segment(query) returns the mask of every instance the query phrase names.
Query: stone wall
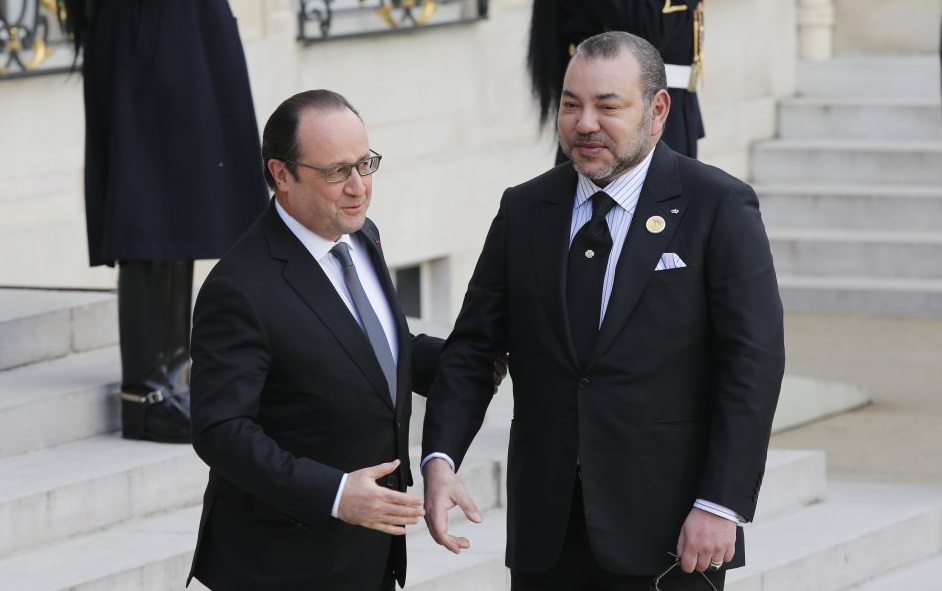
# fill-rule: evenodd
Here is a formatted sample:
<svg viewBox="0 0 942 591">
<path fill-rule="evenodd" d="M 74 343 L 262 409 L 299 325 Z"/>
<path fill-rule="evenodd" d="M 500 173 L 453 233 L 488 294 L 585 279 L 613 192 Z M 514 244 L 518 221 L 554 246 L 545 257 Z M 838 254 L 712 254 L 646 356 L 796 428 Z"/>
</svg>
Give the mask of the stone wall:
<svg viewBox="0 0 942 591">
<path fill-rule="evenodd" d="M 244 42 L 260 126 L 280 101 L 301 89 L 327 87 L 343 93 L 360 109 L 368 126 L 372 146 L 384 155 L 383 168 L 376 177 L 371 215 L 382 231 L 388 261 L 393 267 L 425 262 L 428 320 L 447 323 L 456 312 L 502 190 L 550 167 L 555 147 L 553 136 L 538 129 L 536 111 L 528 90 L 525 59 L 530 7 L 529 0 L 491 0 L 489 19 L 477 23 L 391 36 L 369 37 L 305 45 L 297 43 L 294 0 L 231 0 Z M 81 184 L 83 130 L 80 77 L 61 75 L 0 82 L 0 163 L 0 285 L 113 288 L 114 270 L 87 267 Z M 702 99 L 708 137 L 701 143 L 701 158 L 740 176 L 747 175 L 749 143 L 775 134 L 775 100 L 792 93 L 795 55 L 795 11 L 792 3 L 775 0 L 711 0 L 707 9 L 706 76 Z M 199 263 L 198 276 L 203 277 L 213 262 Z"/>
</svg>

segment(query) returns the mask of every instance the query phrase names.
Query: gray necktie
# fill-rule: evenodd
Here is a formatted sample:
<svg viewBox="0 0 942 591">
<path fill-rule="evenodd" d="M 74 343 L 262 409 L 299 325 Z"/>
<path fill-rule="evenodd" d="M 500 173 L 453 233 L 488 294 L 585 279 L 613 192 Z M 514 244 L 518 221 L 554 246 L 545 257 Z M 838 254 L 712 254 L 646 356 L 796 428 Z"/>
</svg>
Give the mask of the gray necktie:
<svg viewBox="0 0 942 591">
<path fill-rule="evenodd" d="M 362 321 L 364 329 L 387 381 L 393 404 L 396 405 L 396 365 L 391 352 L 385 332 L 364 290 L 349 252 L 349 246 L 344 242 L 338 242 L 331 250 L 332 254 L 339 260 L 343 269 L 344 279 L 356 309 Z"/>
</svg>

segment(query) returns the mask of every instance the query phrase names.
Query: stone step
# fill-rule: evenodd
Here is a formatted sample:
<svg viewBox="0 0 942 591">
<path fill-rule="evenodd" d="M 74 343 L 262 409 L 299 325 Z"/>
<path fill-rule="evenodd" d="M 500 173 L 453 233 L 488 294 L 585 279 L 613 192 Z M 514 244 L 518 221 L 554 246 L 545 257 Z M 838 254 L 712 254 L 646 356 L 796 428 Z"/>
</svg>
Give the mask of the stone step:
<svg viewBox="0 0 942 591">
<path fill-rule="evenodd" d="M 785 139 L 821 139 L 899 141 L 942 141 L 942 102 L 937 98 L 865 97 L 801 97 L 779 101 L 778 118 L 779 137 Z"/>
<path fill-rule="evenodd" d="M 125 441 L 114 434 L 0 461 L 0 522 L 7 524 L 0 538 L 0 588 L 6 588 L 4 581 L 31 580 L 18 578 L 44 560 L 60 562 L 63 556 L 73 556 L 65 565 L 81 562 L 81 568 L 65 567 L 36 579 L 36 590 L 178 589 L 191 559 L 198 519 L 198 503 L 205 484 L 206 469 L 188 446 Z M 410 527 L 410 546 L 414 546 L 410 579 L 418 589 L 463 589 L 474 580 L 503 581 L 503 531 L 481 530 L 486 533 L 477 543 L 482 553 L 468 553 L 457 566 L 449 561 L 453 555 L 423 542 L 424 526 Z M 758 517 L 760 521 L 819 500 L 825 494 L 824 463 L 822 452 L 771 450 Z M 507 435 L 485 426 L 460 472 L 487 523 L 503 523 L 504 486 L 503 467 Z M 135 552 L 114 560 L 120 538 Z M 450 513 L 456 528 L 477 526 L 466 523 L 459 510 Z M 411 450 L 416 471 L 420 452 L 417 446 Z M 421 479 L 417 477 L 414 492 L 421 495 Z M 77 578 L 63 578 L 63 572 L 76 572 Z M 140 555 L 151 556 L 153 560 L 140 560 Z"/>
<path fill-rule="evenodd" d="M 67 356 L 63 358 L 0 372 L 0 458 L 39 450 L 107 433 L 120 428 L 120 413 L 119 400 L 112 393 L 117 389 L 120 376 L 120 356 L 116 345 Z"/>
<path fill-rule="evenodd" d="M 893 571 L 876 577 L 864 583 L 847 588 L 845 591 L 890 591 L 913 590 L 932 590 L 942 588 L 942 556 L 935 556 L 900 568 Z"/>
<path fill-rule="evenodd" d="M 29 454 L 15 459 L 24 469 L 0 463 L 0 473 L 17 475 L 31 470 L 39 482 L 27 484 L 37 490 L 25 501 L 4 502 L 5 488 L 18 489 L 14 483 L 7 487 L 0 481 L 0 522 L 20 525 L 14 517 L 22 510 L 19 521 L 31 520 L 22 526 L 42 529 L 50 536 L 63 532 L 77 518 L 101 520 L 70 537 L 49 541 L 41 546 L 30 547 L 25 544 L 35 541 L 35 533 L 8 556 L 0 558 L 0 589 L 29 589 L 33 591 L 175 591 L 182 589 L 195 545 L 201 509 L 198 503 L 206 482 L 206 469 L 188 446 L 126 442 L 113 436 L 74 445 L 68 458 L 60 458 L 63 465 L 74 460 L 73 480 L 80 480 L 84 470 L 88 480 L 54 489 L 46 495 L 53 499 L 53 507 L 38 507 L 45 482 L 55 480 L 53 461 L 38 459 L 41 454 Z M 461 471 L 487 523 L 503 523 L 505 517 L 496 505 L 501 487 L 494 481 L 502 476 L 490 458 L 469 457 Z M 414 556 L 410 548 L 410 581 L 418 578 L 426 586 L 421 589 L 449 589 L 457 574 L 440 565 L 452 554 L 436 546 L 437 552 L 426 551 L 423 556 Z M 134 512 L 133 503 L 143 516 L 147 499 L 158 505 L 162 499 L 165 511 L 106 525 L 108 507 L 119 519 Z M 481 545 L 492 556 L 499 552 L 502 567 L 504 537 L 501 531 L 499 540 L 489 536 Z M 409 527 L 409 545 L 422 546 L 422 539 L 430 539 L 424 524 Z M 21 530 L 3 531 L 0 541 L 12 546 Z M 454 510 L 451 516 L 459 532 L 465 518 Z M 421 452 L 417 447 L 410 450 L 414 462 Z M 412 492 L 421 494 L 421 479 Z M 49 525 L 53 520 L 64 520 L 66 524 Z M 194 582 L 189 589 L 205 589 Z M 144 462 L 131 457 L 136 456 L 148 456 Z M 51 453 L 59 455 L 67 445 Z"/>
<path fill-rule="evenodd" d="M 61 357 L 71 353 L 92 350 L 117 343 L 117 316 L 115 295 L 106 292 L 21 289 L 0 289 L 0 333 L 3 337 L 0 341 L 0 371 L 37 362 Z M 19 252 L 19 249 L 2 249 L 0 252 Z"/>
<path fill-rule="evenodd" d="M 471 548 L 455 555 L 437 544 L 426 531 L 424 526 L 408 535 L 408 558 L 409 562 L 406 587 L 410 591 L 510 591 L 510 571 L 505 567 L 506 513 L 505 509 L 494 509 L 484 514 L 482 524 L 469 523 L 462 515 L 459 520 L 451 516 L 448 533 L 469 538 Z M 453 509 L 451 513 L 460 513 L 459 509 Z"/>
<path fill-rule="evenodd" d="M 785 275 L 836 277 L 858 276 L 862 277 L 942 280 L 942 228 L 932 232 L 917 232 L 773 227 L 768 229 L 776 270 Z"/>
<path fill-rule="evenodd" d="M 890 230 L 929 232 L 942 230 L 942 186 L 806 185 L 788 183 L 784 184 L 753 186 L 759 197 L 763 218 L 768 227 L 799 227 L 806 228 Z"/>
<path fill-rule="evenodd" d="M 793 275 L 779 273 L 778 280 L 782 300 L 787 310 L 844 313 L 863 313 L 901 315 L 942 315 L 942 281 L 934 279 L 908 279 L 840 276 L 836 277 Z"/>
<path fill-rule="evenodd" d="M 938 56 L 870 56 L 866 57 L 839 57 L 824 61 L 801 61 L 797 64 L 796 73 L 797 90 L 800 95 L 821 96 L 858 96 L 880 97 L 909 96 L 939 98 L 940 72 Z"/>
<path fill-rule="evenodd" d="M 884 487 L 882 498 L 874 498 L 867 491 L 859 492 L 860 485 L 830 486 L 827 500 L 766 522 L 746 525 L 747 567 L 730 571 L 726 586 L 728 591 L 839 591 L 918 560 L 939 555 L 942 550 L 942 495 L 937 490 L 932 497 L 915 502 L 911 500 L 910 487 L 898 485 Z"/>
<path fill-rule="evenodd" d="M 0 557 L 27 550 L 62 539 L 108 527 L 127 520 L 199 503 L 206 484 L 208 470 L 189 445 L 176 445 L 124 440 L 115 433 L 0 460 L 0 524 Z"/>
<path fill-rule="evenodd" d="M 870 398 L 864 389 L 856 385 L 789 374 L 785 374 L 772 426 L 772 432 L 776 433 L 804 425 L 845 412 L 860 408 L 870 403 Z"/>
<path fill-rule="evenodd" d="M 770 449 L 767 457 L 765 474 L 755 517 L 755 522 L 764 522 L 777 516 L 823 500 L 826 496 L 827 490 L 826 463 L 824 452 L 813 450 L 782 450 Z"/>
<path fill-rule="evenodd" d="M 942 142 L 900 142 L 813 140 L 768 140 L 755 143 L 751 149 L 751 180 L 758 184 L 800 183 L 805 184 L 897 184 L 911 186 L 942 186 Z"/>
<path fill-rule="evenodd" d="M 730 571 L 726 588 L 730 591 L 839 591 L 868 580 L 889 575 L 892 569 L 937 557 L 942 549 L 942 500 L 923 499 L 917 504 L 898 501 L 900 486 L 885 486 L 879 499 L 855 493 L 853 486 L 837 487 L 828 500 L 774 519 L 747 526 L 748 567 Z M 22 553 L 0 561 L 0 588 L 39 591 L 99 591 L 118 589 L 125 591 L 176 591 L 182 588 L 191 558 L 199 516 L 198 506 L 130 522 L 103 531 L 53 544 L 38 552 Z M 503 565 L 505 539 L 505 514 L 500 508 L 486 512 L 482 525 L 459 520 L 449 527 L 450 532 L 468 537 L 473 548 L 456 556 L 435 545 L 421 525 L 409 529 L 408 540 L 410 563 L 407 588 L 420 591 L 509 590 L 509 576 Z M 932 587 L 898 587 L 927 589 Z"/>
<path fill-rule="evenodd" d="M 201 508 L 194 506 L 120 524 L 101 531 L 53 543 L 40 549 L 17 554 L 0 560 L 0 589 L 26 589 L 33 591 L 182 591 L 188 573 L 196 540 Z"/>
</svg>

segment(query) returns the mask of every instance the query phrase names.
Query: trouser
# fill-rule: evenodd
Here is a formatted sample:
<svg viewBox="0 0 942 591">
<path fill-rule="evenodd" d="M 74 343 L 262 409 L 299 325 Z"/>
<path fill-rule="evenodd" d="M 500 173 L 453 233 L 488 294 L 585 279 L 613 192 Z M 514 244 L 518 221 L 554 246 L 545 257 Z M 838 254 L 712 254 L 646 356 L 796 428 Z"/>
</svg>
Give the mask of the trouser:
<svg viewBox="0 0 942 591">
<path fill-rule="evenodd" d="M 604 570 L 595 559 L 589 543 L 585 519 L 581 482 L 577 478 L 564 545 L 559 559 L 548 571 L 536 573 L 511 572 L 511 591 L 648 591 L 653 588 L 654 578 L 660 573 L 653 573 L 648 576 L 634 576 L 618 575 Z M 711 591 L 709 584 L 700 573 L 683 573 L 679 568 L 675 568 L 658 583 L 661 591 Z M 717 590 L 722 591 L 724 587 L 725 572 L 705 573 Z"/>
</svg>

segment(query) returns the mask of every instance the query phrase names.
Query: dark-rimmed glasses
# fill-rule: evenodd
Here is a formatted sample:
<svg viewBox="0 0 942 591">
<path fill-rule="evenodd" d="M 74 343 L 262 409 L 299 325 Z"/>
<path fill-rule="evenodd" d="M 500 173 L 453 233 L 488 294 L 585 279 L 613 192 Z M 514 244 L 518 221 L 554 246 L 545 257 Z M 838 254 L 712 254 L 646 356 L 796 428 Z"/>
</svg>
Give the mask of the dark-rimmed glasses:
<svg viewBox="0 0 942 591">
<path fill-rule="evenodd" d="M 674 562 L 666 569 L 653 579 L 650 589 L 652 591 L 661 591 L 659 585 L 661 580 L 676 567 L 679 565 L 679 561 L 676 555 L 670 552 L 667 553 L 674 559 Z M 701 571 L 700 574 L 709 586 L 712 591 L 718 591 L 710 579 Z"/>
<path fill-rule="evenodd" d="M 377 171 L 379 167 L 382 155 L 370 149 L 371 155 L 355 163 L 343 164 L 337 164 L 323 168 L 314 166 L 297 161 L 287 160 L 282 160 L 287 163 L 293 164 L 317 171 L 322 173 L 326 182 L 331 183 L 338 183 L 347 180 L 355 168 L 361 177 L 370 175 Z"/>
</svg>

